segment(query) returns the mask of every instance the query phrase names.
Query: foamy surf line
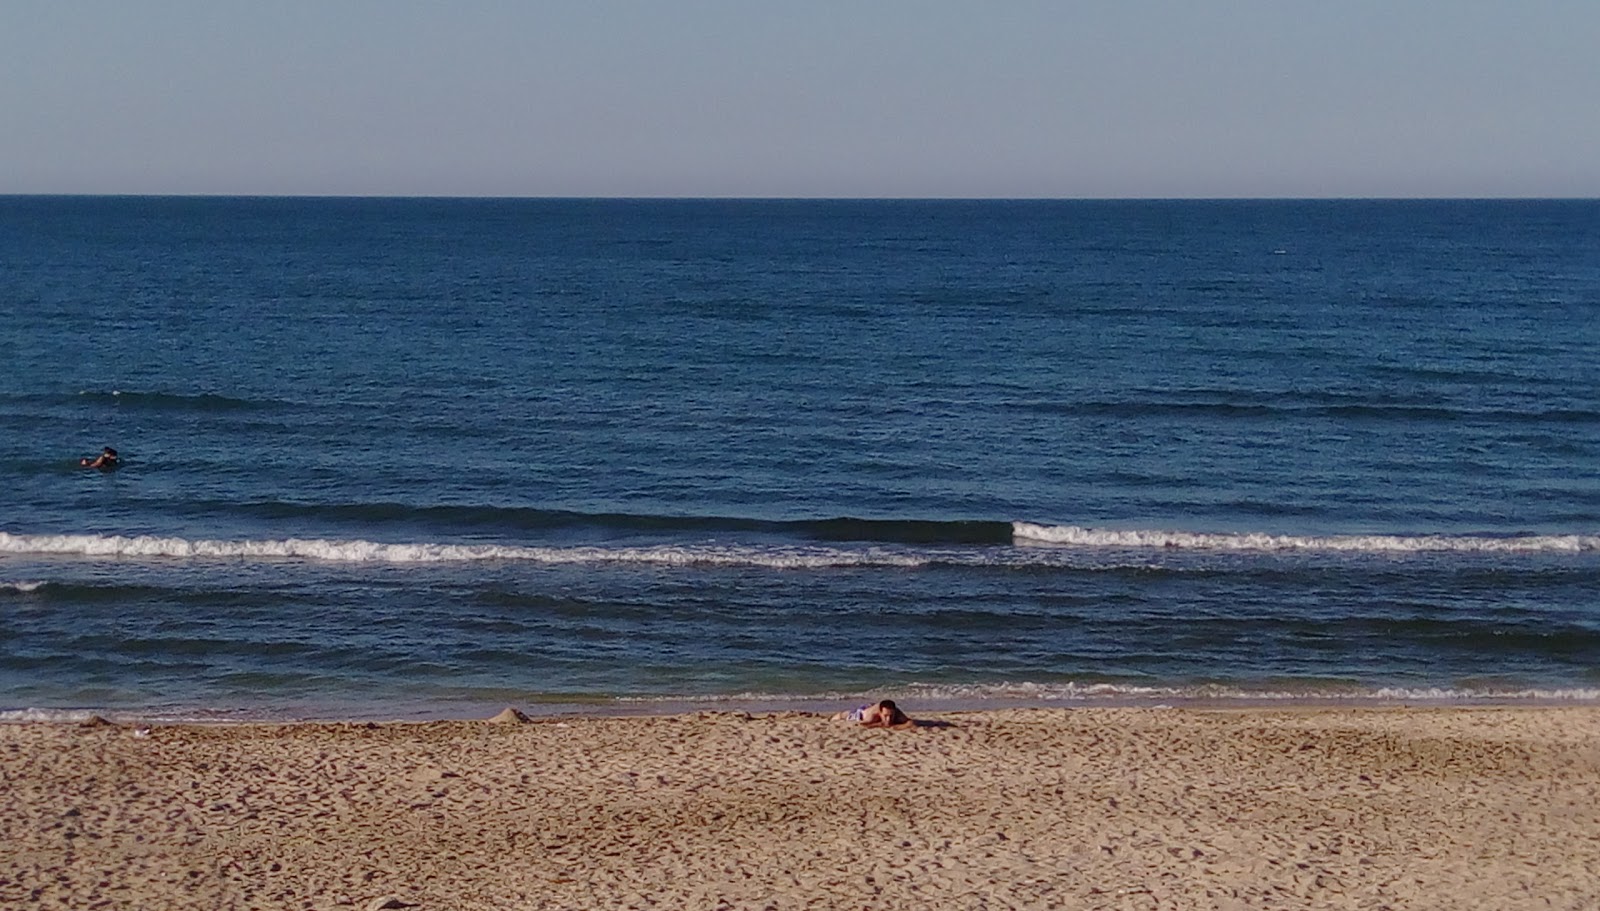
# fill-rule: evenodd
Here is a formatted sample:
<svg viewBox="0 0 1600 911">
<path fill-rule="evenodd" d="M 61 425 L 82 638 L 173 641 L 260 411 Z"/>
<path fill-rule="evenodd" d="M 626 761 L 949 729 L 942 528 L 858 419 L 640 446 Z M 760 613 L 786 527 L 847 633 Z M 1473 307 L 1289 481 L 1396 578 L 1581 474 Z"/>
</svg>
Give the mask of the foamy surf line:
<svg viewBox="0 0 1600 911">
<path fill-rule="evenodd" d="M 74 535 L 18 535 L 0 532 L 0 554 L 24 554 L 105 558 L 291 560 L 358 563 L 425 564 L 496 561 L 524 561 L 551 564 L 600 564 L 605 563 L 698 566 L 760 566 L 781 569 L 802 569 L 860 566 L 926 566 L 933 558 L 878 550 L 854 551 L 825 548 L 778 549 L 730 546 L 586 547 L 534 547 L 503 545 L 459 545 L 432 543 L 385 543 L 357 540 L 295 539 L 267 540 L 193 540 L 175 537 Z"/>
<path fill-rule="evenodd" d="M 1151 530 L 1108 530 L 1018 522 L 1013 525 L 1016 548 L 872 546 L 865 547 L 681 544 L 646 546 L 535 546 L 492 544 L 469 545 L 426 542 L 389 543 L 360 540 L 312 539 L 217 540 L 174 537 L 76 534 L 37 535 L 0 532 L 0 555 L 34 555 L 137 559 L 296 560 L 347 563 L 420 564 L 515 561 L 555 564 L 631 564 L 661 566 L 757 567 L 774 569 L 919 568 L 940 565 L 975 566 L 1019 566 L 1058 565 L 1049 550 L 1280 552 L 1372 554 L 1445 553 L 1484 554 L 1587 553 L 1600 551 L 1600 535 L 1535 535 L 1512 537 L 1452 536 L 1291 536 L 1256 533 L 1203 533 Z"/>
<path fill-rule="evenodd" d="M 674 695 L 641 695 L 616 697 L 623 703 L 717 703 L 758 704 L 847 702 L 864 698 L 891 698 L 917 704 L 1005 705 L 1106 704 L 1126 705 L 1158 703 L 1285 704 L 1456 703 L 1600 703 L 1600 688 L 1578 687 L 1326 686 L 1223 684 L 1179 685 L 1070 682 L 1055 683 L 907 684 L 864 693 L 835 691 L 795 694 L 752 692 L 702 696 Z"/>
<path fill-rule="evenodd" d="M 1381 535 L 1301 536 L 1258 533 L 1205 533 L 1158 530 L 1111 530 L 1017 522 L 1012 525 L 1014 541 L 1084 548 L 1171 549 L 1226 551 L 1357 553 L 1416 553 L 1439 552 L 1482 553 L 1584 552 L 1600 550 L 1600 535 L 1533 535 L 1500 537 L 1429 535 L 1407 536 Z"/>
<path fill-rule="evenodd" d="M 1544 707 L 1600 704 L 1600 689 L 1581 687 L 1465 687 L 1393 686 L 1362 688 L 1286 688 L 1216 685 L 1174 686 L 1068 682 L 1064 683 L 910 684 L 870 690 L 823 690 L 801 693 L 759 692 L 688 694 L 616 694 L 530 693 L 512 702 L 530 716 L 676 715 L 699 711 L 791 711 L 831 712 L 869 700 L 891 697 L 914 712 L 981 711 L 1022 708 L 1086 708 L 1313 709 L 1351 707 L 1458 707 L 1513 706 Z M 426 721 L 485 717 L 508 702 L 505 691 L 476 697 L 469 692 L 447 700 L 399 692 L 357 703 L 342 698 L 319 706 L 317 698 L 296 698 L 291 706 L 268 701 L 249 706 L 236 705 L 65 707 L 0 708 L 0 724 L 80 723 L 99 717 L 125 723 L 224 723 L 395 720 Z"/>
</svg>

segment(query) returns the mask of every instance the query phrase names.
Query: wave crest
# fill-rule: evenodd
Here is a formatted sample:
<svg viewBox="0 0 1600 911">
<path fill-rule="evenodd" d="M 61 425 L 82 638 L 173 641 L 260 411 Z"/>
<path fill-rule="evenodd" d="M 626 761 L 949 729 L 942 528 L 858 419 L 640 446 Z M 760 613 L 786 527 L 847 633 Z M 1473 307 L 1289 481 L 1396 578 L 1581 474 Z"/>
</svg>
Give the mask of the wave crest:
<svg viewBox="0 0 1600 911">
<path fill-rule="evenodd" d="M 1276 535 L 1261 533 L 1207 533 L 1161 530 L 1112 530 L 1015 522 L 1012 529 L 1015 541 L 1087 548 L 1178 549 L 1236 551 L 1290 551 L 1372 553 L 1413 553 L 1436 552 L 1491 553 L 1576 552 L 1600 550 L 1600 535 L 1531 535 L 1502 537 L 1430 535 L 1350 535 L 1316 536 Z"/>
<path fill-rule="evenodd" d="M 1109 530 L 1017 522 L 1013 530 L 1018 549 L 946 545 L 933 547 L 873 544 L 857 548 L 812 544 L 720 544 L 690 543 L 629 546 L 536 546 L 505 544 L 389 543 L 357 539 L 303 539 L 221 540 L 174 537 L 77 534 L 41 535 L 0 533 L 0 554 L 58 555 L 103 558 L 290 560 L 354 563 L 421 564 L 516 561 L 550 564 L 632 564 L 666 566 L 740 566 L 779 569 L 878 568 L 1075 566 L 1079 561 L 1063 551 L 1124 550 L 1402 554 L 1439 552 L 1485 554 L 1575 553 L 1600 551 L 1600 535 L 1531 535 L 1518 537 L 1353 535 L 1349 536 L 1299 536 L 1256 533 L 1206 533 L 1153 530 Z M 0 583 L 0 590 L 35 591 L 38 586 L 31 582 Z M 1096 564 L 1093 569 L 1105 571 L 1123 567 Z"/>
<path fill-rule="evenodd" d="M 295 539 L 263 540 L 193 540 L 173 537 L 76 535 L 16 535 L 0 532 L 0 553 L 108 557 L 247 559 L 297 559 L 329 562 L 419 564 L 508 560 L 558 564 L 638 564 L 675 566 L 758 566 L 782 569 L 803 569 L 858 566 L 887 566 L 910 567 L 928 565 L 932 558 L 874 550 L 856 552 L 829 548 L 763 548 L 734 546 L 574 547 L 534 547 L 507 545 L 458 545 L 434 543 L 387 543 L 359 540 Z"/>
</svg>

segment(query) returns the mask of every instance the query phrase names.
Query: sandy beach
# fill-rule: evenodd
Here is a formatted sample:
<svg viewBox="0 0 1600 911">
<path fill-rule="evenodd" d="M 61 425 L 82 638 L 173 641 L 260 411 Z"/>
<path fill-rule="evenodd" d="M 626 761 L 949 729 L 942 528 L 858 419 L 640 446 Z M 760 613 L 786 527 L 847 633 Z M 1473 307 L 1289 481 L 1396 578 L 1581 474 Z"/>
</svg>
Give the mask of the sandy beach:
<svg viewBox="0 0 1600 911">
<path fill-rule="evenodd" d="M 1600 708 L 1521 707 L 1258 710 L 1138 709 L 1002 710 L 932 716 L 933 725 L 909 731 L 863 730 L 810 713 L 362 724 L 174 726 L 39 723 L 0 725 L 0 908 L 310 908 L 525 909 L 696 908 L 1199 908 L 1591 909 L 1600 890 Z"/>
</svg>

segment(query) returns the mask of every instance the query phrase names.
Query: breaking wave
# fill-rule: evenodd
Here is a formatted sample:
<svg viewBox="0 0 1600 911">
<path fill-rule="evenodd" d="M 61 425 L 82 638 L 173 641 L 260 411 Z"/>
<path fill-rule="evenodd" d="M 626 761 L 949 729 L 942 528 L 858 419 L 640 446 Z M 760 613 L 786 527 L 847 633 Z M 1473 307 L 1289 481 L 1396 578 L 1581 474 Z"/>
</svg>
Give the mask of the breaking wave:
<svg viewBox="0 0 1600 911">
<path fill-rule="evenodd" d="M 819 541 L 850 542 L 872 541 L 887 543 L 930 545 L 1009 545 L 1012 541 L 1012 523 L 1005 521 L 875 519 L 844 516 L 818 519 L 772 520 L 733 516 L 594 513 L 521 507 L 474 505 L 415 505 L 391 502 L 309 503 L 270 500 L 253 502 L 198 501 L 189 505 L 198 515 L 254 515 L 273 520 L 300 519 L 358 524 L 366 526 L 419 523 L 451 531 L 514 534 L 584 529 L 630 534 L 749 534 L 789 536 Z"/>
<path fill-rule="evenodd" d="M 430 543 L 384 543 L 361 540 L 296 539 L 262 540 L 193 540 L 174 537 L 75 535 L 16 535 L 0 532 L 0 553 L 109 557 L 196 559 L 294 559 L 332 562 L 414 564 L 495 561 L 524 561 L 551 564 L 637 564 L 671 566 L 759 566 L 802 569 L 853 566 L 923 566 L 935 561 L 933 556 L 875 550 L 855 551 L 818 547 L 693 546 L 671 545 L 640 547 L 473 545 Z"/>
<path fill-rule="evenodd" d="M 167 536 L 70 534 L 36 535 L 0 532 L 0 555 L 19 554 L 148 559 L 299 560 L 350 563 L 425 564 L 516 561 L 550 564 L 632 564 L 666 566 L 748 566 L 781 569 L 815 569 L 849 567 L 920 568 L 934 566 L 997 567 L 1051 567 L 1082 562 L 1064 552 L 1096 551 L 1288 552 L 1369 554 L 1448 553 L 1479 554 L 1600 553 L 1600 535 L 1458 536 L 1297 536 L 1256 533 L 1209 533 L 1151 530 L 1110 530 L 1018 523 L 1014 527 L 1015 547 L 949 544 L 920 545 L 870 539 L 855 547 L 800 543 L 677 543 L 646 545 L 523 545 L 499 543 L 383 542 L 358 539 L 298 538 L 246 540 L 194 539 Z M 37 582 L 0 582 L 0 590 L 35 591 Z"/>
<path fill-rule="evenodd" d="M 1572 552 L 1600 550 L 1600 535 L 1451 536 L 1447 535 L 1354 535 L 1304 536 L 1257 533 L 1211 533 L 1159 530 L 1106 530 L 1067 525 L 1061 526 L 1016 522 L 1013 526 L 1013 537 L 1017 542 L 1087 548 L 1178 549 L 1225 551 L 1282 551 L 1368 553 L 1415 553 L 1438 552 L 1489 553 Z"/>
</svg>

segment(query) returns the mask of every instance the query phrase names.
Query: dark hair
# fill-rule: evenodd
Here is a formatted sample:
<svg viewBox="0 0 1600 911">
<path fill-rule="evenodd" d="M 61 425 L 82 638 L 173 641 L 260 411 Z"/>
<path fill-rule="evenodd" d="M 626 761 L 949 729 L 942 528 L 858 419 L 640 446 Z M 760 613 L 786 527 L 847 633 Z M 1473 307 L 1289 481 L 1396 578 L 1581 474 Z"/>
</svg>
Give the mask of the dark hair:
<svg viewBox="0 0 1600 911">
<path fill-rule="evenodd" d="M 893 700 L 885 699 L 877 703 L 880 709 L 886 710 L 890 713 L 889 724 L 894 725 L 904 724 L 910 720 L 904 712 L 900 710 Z"/>
<path fill-rule="evenodd" d="M 116 451 L 113 447 L 106 446 L 103 450 L 104 453 L 114 457 L 118 456 Z"/>
</svg>

